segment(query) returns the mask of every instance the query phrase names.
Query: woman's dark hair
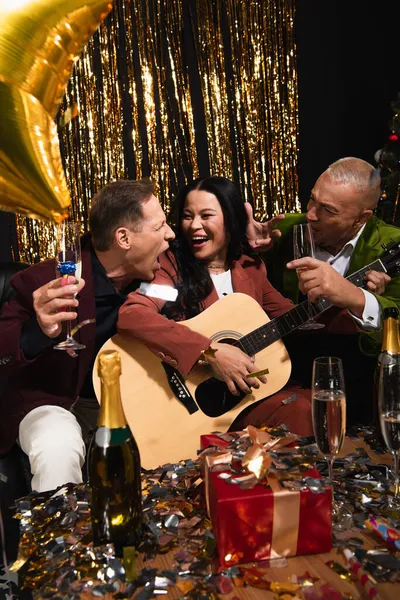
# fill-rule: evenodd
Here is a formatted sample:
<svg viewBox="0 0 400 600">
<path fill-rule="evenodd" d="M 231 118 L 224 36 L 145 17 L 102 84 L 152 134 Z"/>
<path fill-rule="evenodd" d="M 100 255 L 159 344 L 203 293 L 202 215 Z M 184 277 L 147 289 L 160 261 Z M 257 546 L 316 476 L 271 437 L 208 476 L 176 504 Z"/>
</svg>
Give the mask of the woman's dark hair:
<svg viewBox="0 0 400 600">
<path fill-rule="evenodd" d="M 248 219 L 243 200 L 235 184 L 225 177 L 212 176 L 197 179 L 180 190 L 177 195 L 172 208 L 171 215 L 175 230 L 176 238 L 170 245 L 177 262 L 178 278 L 177 286 L 178 292 L 178 299 L 172 306 L 168 303 L 163 312 L 171 318 L 192 318 L 203 310 L 202 302 L 211 292 L 213 284 L 206 265 L 195 258 L 182 232 L 181 226 L 186 198 L 191 191 L 196 190 L 209 192 L 218 199 L 223 213 L 225 229 L 228 241 L 227 252 L 227 268 L 231 268 L 232 264 L 243 254 L 252 255 L 253 253 L 247 241 L 246 230 Z"/>
</svg>

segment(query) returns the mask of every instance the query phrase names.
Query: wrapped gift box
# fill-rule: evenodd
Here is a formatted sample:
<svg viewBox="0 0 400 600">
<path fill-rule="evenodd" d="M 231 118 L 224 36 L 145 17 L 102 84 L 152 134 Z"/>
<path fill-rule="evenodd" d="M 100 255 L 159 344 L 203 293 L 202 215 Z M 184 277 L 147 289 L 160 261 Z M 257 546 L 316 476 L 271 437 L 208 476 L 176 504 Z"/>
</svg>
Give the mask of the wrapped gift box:
<svg viewBox="0 0 400 600">
<path fill-rule="evenodd" d="M 269 479 L 268 483 L 272 485 L 272 490 L 264 483 L 258 483 L 251 489 L 243 489 L 238 485 L 230 484 L 220 477 L 221 473 L 211 470 L 214 454 L 204 456 L 204 469 L 205 489 L 207 506 L 217 543 L 220 565 L 225 566 L 286 556 L 302 555 L 328 552 L 332 546 L 332 489 L 328 488 L 318 493 L 305 489 L 298 492 L 282 488 L 277 480 Z M 230 445 L 216 435 L 205 435 L 200 437 L 202 449 L 212 444 L 222 449 Z M 319 473 L 314 469 L 305 475 L 315 478 L 320 478 Z M 223 472 L 231 473 L 228 464 Z"/>
</svg>

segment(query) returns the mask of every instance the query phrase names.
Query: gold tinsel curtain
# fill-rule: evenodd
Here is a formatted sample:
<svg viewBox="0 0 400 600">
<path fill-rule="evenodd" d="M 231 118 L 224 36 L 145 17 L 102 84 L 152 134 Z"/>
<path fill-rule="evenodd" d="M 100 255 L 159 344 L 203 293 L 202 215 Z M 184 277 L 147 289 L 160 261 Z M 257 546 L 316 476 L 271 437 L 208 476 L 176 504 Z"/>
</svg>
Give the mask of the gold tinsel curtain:
<svg viewBox="0 0 400 600">
<path fill-rule="evenodd" d="M 195 177 L 213 174 L 226 175 L 238 184 L 245 198 L 253 203 L 258 217 L 264 219 L 279 211 L 295 211 L 300 209 L 297 192 L 297 84 L 294 33 L 294 0 L 126 0 L 115 0 L 115 8 L 87 46 L 71 77 L 58 121 L 61 148 L 72 199 L 71 217 L 81 222 L 82 232 L 88 228 L 88 213 L 93 194 L 110 180 L 148 176 L 156 182 L 159 199 L 167 211 L 177 188 Z M 53 254 L 53 226 L 17 216 L 20 261 L 35 262 Z"/>
</svg>

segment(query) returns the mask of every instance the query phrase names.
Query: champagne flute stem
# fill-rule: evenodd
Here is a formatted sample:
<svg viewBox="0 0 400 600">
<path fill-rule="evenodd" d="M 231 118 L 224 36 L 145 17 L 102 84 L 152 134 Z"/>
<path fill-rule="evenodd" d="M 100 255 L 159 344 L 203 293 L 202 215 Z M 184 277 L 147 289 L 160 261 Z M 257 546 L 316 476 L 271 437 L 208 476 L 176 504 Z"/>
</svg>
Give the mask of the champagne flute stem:
<svg viewBox="0 0 400 600">
<path fill-rule="evenodd" d="M 332 456 L 327 456 L 326 458 L 328 466 L 328 474 L 329 478 L 333 483 L 333 462 L 334 460 Z"/>
<path fill-rule="evenodd" d="M 71 332 L 71 322 L 72 321 L 69 320 L 65 321 L 66 334 L 66 338 L 67 340 L 71 340 L 72 339 Z M 69 309 L 67 308 L 66 310 L 68 311 Z"/>
<path fill-rule="evenodd" d="M 340 514 L 341 513 L 340 509 L 340 505 L 336 502 L 334 493 L 333 478 L 333 464 L 334 460 L 332 456 L 327 456 L 326 458 L 328 466 L 328 472 L 329 478 L 332 483 L 332 516 L 333 522 L 337 528 L 339 526 Z"/>
<path fill-rule="evenodd" d="M 399 456 L 400 450 L 396 450 L 393 452 L 394 460 L 394 498 L 397 499 L 399 498 L 399 493 L 400 489 L 399 482 Z"/>
</svg>

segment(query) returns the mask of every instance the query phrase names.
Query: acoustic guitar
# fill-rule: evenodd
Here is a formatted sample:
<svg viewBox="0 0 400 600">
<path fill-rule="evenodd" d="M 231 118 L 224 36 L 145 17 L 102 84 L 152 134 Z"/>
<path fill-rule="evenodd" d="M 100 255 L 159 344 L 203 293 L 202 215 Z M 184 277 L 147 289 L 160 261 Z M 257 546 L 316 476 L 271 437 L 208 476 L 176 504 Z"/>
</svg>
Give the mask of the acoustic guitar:
<svg viewBox="0 0 400 600">
<path fill-rule="evenodd" d="M 303 302 L 276 318 L 270 320 L 260 305 L 251 297 L 241 293 L 234 293 L 219 300 L 196 317 L 180 323 L 179 326 L 199 332 L 217 342 L 222 341 L 236 345 L 250 356 L 255 356 L 259 369 L 268 368 L 267 383 L 245 395 L 242 391 L 239 396 L 231 394 L 223 381 L 218 379 L 208 367 L 195 365 L 186 378 L 177 369 L 162 361 L 142 343 L 129 336 L 116 335 L 105 343 L 100 351 L 114 349 L 120 352 L 122 365 L 121 388 L 122 401 L 127 420 L 139 446 L 142 466 L 148 470 L 161 464 L 177 462 L 182 459 L 196 457 L 200 435 L 212 431 L 226 431 L 234 420 L 249 404 L 272 395 L 284 387 L 290 377 L 291 367 L 290 359 L 281 338 L 309 319 L 308 302 Z M 400 241 L 382 257 L 346 278 L 359 287 L 365 284 L 364 276 L 367 270 L 383 271 L 392 274 L 399 268 Z M 315 317 L 332 306 L 323 299 L 311 305 Z M 100 383 L 97 373 L 97 358 L 92 377 L 96 394 L 100 399 Z M 186 332 L 182 328 L 182 341 Z"/>
</svg>

